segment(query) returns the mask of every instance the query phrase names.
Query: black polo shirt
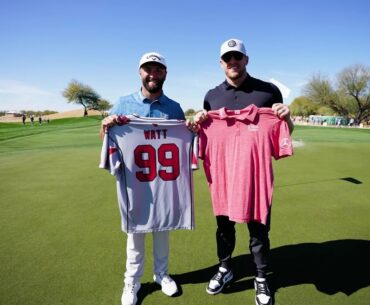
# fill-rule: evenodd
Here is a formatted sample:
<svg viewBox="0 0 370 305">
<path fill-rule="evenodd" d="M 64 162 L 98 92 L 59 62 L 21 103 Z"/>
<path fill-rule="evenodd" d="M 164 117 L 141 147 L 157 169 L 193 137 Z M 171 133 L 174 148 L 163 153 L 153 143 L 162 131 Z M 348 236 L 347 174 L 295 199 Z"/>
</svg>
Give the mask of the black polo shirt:
<svg viewBox="0 0 370 305">
<path fill-rule="evenodd" d="M 252 104 L 256 105 L 258 107 L 270 107 L 275 103 L 282 103 L 283 101 L 281 93 L 279 89 L 274 84 L 251 77 L 249 73 L 243 83 L 237 88 L 229 84 L 226 80 L 218 86 L 208 91 L 204 99 L 203 108 L 208 111 L 213 110 L 217 110 L 223 107 L 233 110 L 240 110 Z"/>
</svg>

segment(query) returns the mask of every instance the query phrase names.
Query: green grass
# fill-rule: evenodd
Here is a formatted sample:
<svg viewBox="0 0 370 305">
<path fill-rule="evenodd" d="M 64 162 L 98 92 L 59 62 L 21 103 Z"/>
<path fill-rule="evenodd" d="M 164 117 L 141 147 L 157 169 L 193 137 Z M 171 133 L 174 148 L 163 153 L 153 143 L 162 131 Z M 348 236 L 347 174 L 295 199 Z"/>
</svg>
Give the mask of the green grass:
<svg viewBox="0 0 370 305">
<path fill-rule="evenodd" d="M 0 305 L 87 305 L 120 304 L 125 257 L 125 236 L 120 230 L 120 219 L 117 203 L 114 178 L 98 167 L 101 143 L 98 134 L 100 118 L 87 118 L 56 120 L 47 125 L 0 124 L 0 299 Z M 276 290 L 276 304 L 299 305 L 367 305 L 370 298 L 370 159 L 370 131 L 357 129 L 305 127 L 297 127 L 292 136 L 304 146 L 295 149 L 295 156 L 275 162 L 275 186 L 271 235 L 272 282 Z M 216 296 L 206 295 L 205 288 L 217 262 L 215 243 L 215 220 L 212 214 L 210 199 L 203 171 L 199 170 L 195 174 L 196 230 L 171 232 L 170 272 L 181 286 L 181 295 L 174 298 L 165 297 L 152 281 L 151 235 L 147 239 L 146 264 L 138 304 L 214 305 L 223 304 L 254 304 L 254 292 L 252 288 L 253 268 L 248 247 L 248 233 L 245 225 L 237 225 L 237 246 L 234 253 L 235 281 L 224 293 Z"/>
</svg>

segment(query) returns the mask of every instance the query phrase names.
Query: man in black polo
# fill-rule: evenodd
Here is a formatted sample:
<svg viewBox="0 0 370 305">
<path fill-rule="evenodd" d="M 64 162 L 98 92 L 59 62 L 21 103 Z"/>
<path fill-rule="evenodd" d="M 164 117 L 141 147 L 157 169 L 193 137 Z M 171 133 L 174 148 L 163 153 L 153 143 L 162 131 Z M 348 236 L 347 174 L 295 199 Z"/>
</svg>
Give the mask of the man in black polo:
<svg viewBox="0 0 370 305">
<path fill-rule="evenodd" d="M 293 129 L 293 124 L 290 118 L 290 111 L 288 106 L 282 104 L 283 100 L 280 90 L 273 84 L 252 77 L 248 74 L 246 69 L 249 59 L 246 53 L 244 44 L 241 40 L 235 39 L 230 39 L 222 44 L 220 55 L 220 63 L 225 73 L 226 80 L 215 88 L 208 91 L 205 97 L 203 106 L 204 110 L 196 115 L 194 119 L 195 124 L 199 124 L 207 118 L 207 111 L 213 110 L 217 110 L 223 107 L 233 110 L 240 110 L 252 104 L 258 107 L 271 107 L 276 116 L 286 119 L 291 133 Z M 266 277 L 268 265 L 268 257 L 270 249 L 269 235 L 271 210 L 268 215 L 267 225 L 252 221 L 247 224 L 249 230 L 250 238 L 249 246 L 256 266 L 256 275 L 255 284 L 257 305 L 272 305 L 273 299 L 271 296 Z M 217 253 L 220 263 L 218 271 L 211 279 L 206 290 L 210 294 L 216 294 L 222 291 L 225 285 L 232 280 L 233 276 L 231 262 L 232 253 L 235 247 L 235 222 L 230 220 L 228 216 L 216 216 L 217 226 L 216 236 L 217 248 Z"/>
</svg>

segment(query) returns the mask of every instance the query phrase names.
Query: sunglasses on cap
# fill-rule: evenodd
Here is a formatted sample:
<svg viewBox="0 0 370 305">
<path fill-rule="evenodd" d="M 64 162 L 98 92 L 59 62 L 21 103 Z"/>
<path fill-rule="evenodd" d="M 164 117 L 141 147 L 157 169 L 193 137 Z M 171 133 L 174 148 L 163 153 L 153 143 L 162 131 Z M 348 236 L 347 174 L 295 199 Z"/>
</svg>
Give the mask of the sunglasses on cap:
<svg viewBox="0 0 370 305">
<path fill-rule="evenodd" d="M 243 54 L 239 52 L 228 52 L 224 54 L 221 58 L 225 63 L 228 63 L 231 59 L 232 58 L 233 58 L 238 61 L 240 61 L 243 57 L 244 54 Z"/>
</svg>

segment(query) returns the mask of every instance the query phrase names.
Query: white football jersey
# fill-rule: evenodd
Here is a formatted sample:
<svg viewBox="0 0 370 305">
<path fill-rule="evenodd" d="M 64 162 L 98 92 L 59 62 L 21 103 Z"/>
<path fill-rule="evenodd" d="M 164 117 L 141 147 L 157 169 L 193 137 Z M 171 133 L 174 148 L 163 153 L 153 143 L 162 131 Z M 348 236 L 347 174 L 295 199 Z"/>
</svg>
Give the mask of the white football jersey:
<svg viewBox="0 0 370 305">
<path fill-rule="evenodd" d="M 192 170 L 198 168 L 196 138 L 187 128 L 184 121 L 153 118 L 146 118 L 134 116 L 127 116 L 130 120 L 128 124 L 112 127 L 105 136 L 101 153 L 100 167 L 109 170 L 111 174 L 115 176 L 117 181 L 117 193 L 122 222 L 122 231 L 129 233 L 139 233 L 180 229 L 194 229 L 193 183 Z"/>
</svg>

